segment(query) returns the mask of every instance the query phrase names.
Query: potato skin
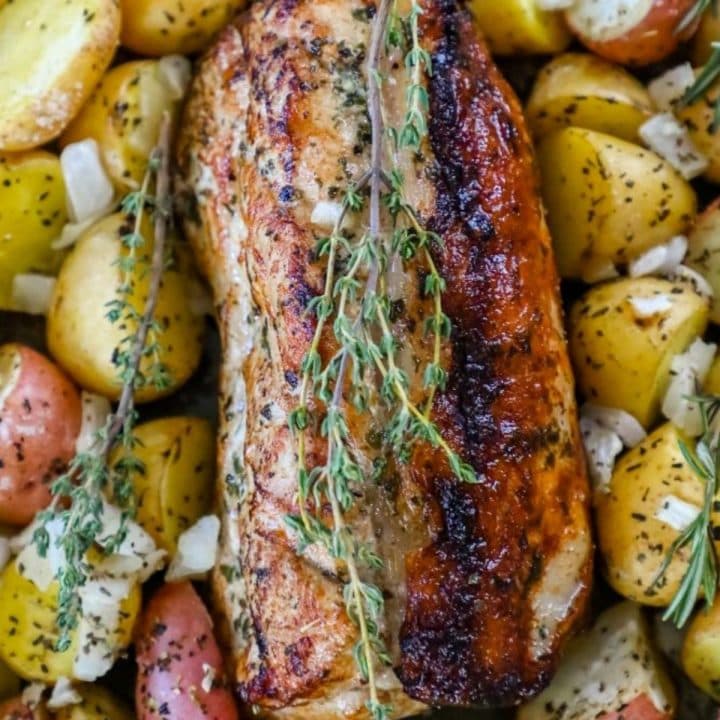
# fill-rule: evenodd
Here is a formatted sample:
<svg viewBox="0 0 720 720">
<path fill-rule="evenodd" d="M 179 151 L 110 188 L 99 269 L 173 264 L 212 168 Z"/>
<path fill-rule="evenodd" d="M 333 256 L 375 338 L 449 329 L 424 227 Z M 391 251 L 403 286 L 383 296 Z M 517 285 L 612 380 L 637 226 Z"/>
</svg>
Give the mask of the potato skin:
<svg viewBox="0 0 720 720">
<path fill-rule="evenodd" d="M 45 507 L 51 499 L 50 484 L 65 468 L 75 452 L 75 441 L 80 430 L 82 410 L 80 396 L 76 388 L 60 369 L 44 356 L 30 348 L 19 344 L 0 345 L 0 522 L 16 525 L 25 525 L 32 520 L 36 512 Z"/>
<path fill-rule="evenodd" d="M 59 135 L 89 96 L 112 59 L 119 40 L 121 15 L 118 0 L 64 0 L 60 3 L 43 0 L 25 0 L 6 4 L 0 10 L 0 67 L 4 68 L 0 80 L 0 150 L 24 150 L 45 144 Z"/>
<path fill-rule="evenodd" d="M 535 0 L 505 0 L 498 2 L 491 0 L 469 0 L 468 6 L 479 28 L 483 34 L 493 54 L 504 55 L 557 53 L 563 51 L 570 43 L 571 37 L 561 13 L 544 11 L 538 8 Z"/>
<path fill-rule="evenodd" d="M 136 520 L 155 540 L 158 545 L 174 554 L 179 536 L 210 509 L 214 487 L 215 434 L 208 420 L 190 417 L 163 418 L 138 425 L 133 432 L 139 443 L 132 453 L 144 464 L 144 472 L 135 476 L 133 481 L 137 504 Z M 122 451 L 116 451 L 110 460 L 114 463 L 122 457 Z"/>
<path fill-rule="evenodd" d="M 712 607 L 708 608 L 704 607 L 697 612 L 688 628 L 684 638 L 681 654 L 681 661 L 683 669 L 697 687 L 716 700 L 720 702 L 720 598 L 717 598 Z"/>
<path fill-rule="evenodd" d="M 710 320 L 715 323 L 720 323 L 720 198 L 718 198 L 705 209 L 698 217 L 691 231 L 688 235 L 688 252 L 685 264 L 700 273 L 715 291 L 711 303 Z"/>
<path fill-rule="evenodd" d="M 116 298 L 121 275 L 115 261 L 127 252 L 121 241 L 121 235 L 127 231 L 127 221 L 123 215 L 117 214 L 101 220 L 82 236 L 65 261 L 60 271 L 48 315 L 47 338 L 49 350 L 61 366 L 83 387 L 113 399 L 118 398 L 121 387 L 117 367 L 113 361 L 115 350 L 129 333 L 121 322 L 111 323 L 106 317 L 107 303 Z M 189 291 L 192 274 L 190 257 L 185 248 L 178 244 L 176 248 L 176 263 L 164 272 L 155 315 L 162 322 L 163 330 L 158 336 L 160 361 L 167 367 L 171 380 L 168 387 L 160 388 L 148 384 L 137 389 L 135 396 L 140 403 L 153 400 L 173 392 L 188 379 L 197 367 L 201 355 L 204 320 L 194 312 L 190 304 Z M 147 271 L 152 245 L 152 229 L 148 221 L 141 227 L 145 245 L 139 253 L 146 261 L 138 262 L 135 273 L 135 290 L 132 300 L 135 311 L 142 313 L 150 275 Z M 146 357 L 141 364 L 141 370 L 146 369 L 151 359 Z"/>
<path fill-rule="evenodd" d="M 180 2 L 173 0 L 120 0 L 123 16 L 121 40 L 123 45 L 142 55 L 157 56 L 174 53 L 189 54 L 197 52 L 205 48 L 214 35 L 226 25 L 236 13 L 247 5 L 247 0 L 184 0 Z"/>
<path fill-rule="evenodd" d="M 148 159 L 156 143 L 164 110 L 177 112 L 178 102 L 173 100 L 170 89 L 162 79 L 157 61 L 145 60 L 125 63 L 112 68 L 104 77 L 92 96 L 66 130 L 60 140 L 61 146 L 91 138 L 97 142 L 103 161 L 115 186 L 122 192 L 139 186 L 146 171 Z"/>
<path fill-rule="evenodd" d="M 703 495 L 702 483 L 683 459 L 680 447 L 680 441 L 688 442 L 671 423 L 665 423 L 637 446 L 626 453 L 616 464 L 607 492 L 597 491 L 595 499 L 598 545 L 603 561 L 604 571 L 610 585 L 624 597 L 645 605 L 664 607 L 671 601 L 687 568 L 689 552 L 686 547 L 675 555 L 662 581 L 653 585 L 669 548 L 681 532 L 655 517 L 669 495 L 701 508 Z"/>
<path fill-rule="evenodd" d="M 674 355 L 682 353 L 693 340 L 704 333 L 708 319 L 708 305 L 706 300 L 695 293 L 688 286 L 656 278 L 643 278 L 618 280 L 593 287 L 572 306 L 569 324 L 570 351 L 580 392 L 587 400 L 603 406 L 622 409 L 635 416 L 645 428 L 649 428 L 658 416 L 662 399 L 670 381 L 670 364 Z M 633 305 L 633 299 L 642 300 L 661 297 L 671 303 L 668 310 L 649 317 L 639 317 Z"/>
<path fill-rule="evenodd" d="M 562 277 L 591 279 L 593 268 L 607 264 L 624 265 L 654 245 L 666 242 L 672 237 L 686 232 L 695 217 L 697 202 L 694 190 L 672 167 L 656 154 L 632 143 L 590 130 L 571 127 L 550 134 L 542 139 L 538 147 L 538 159 L 542 177 L 542 192 L 546 207 L 558 265 Z"/>
<path fill-rule="evenodd" d="M 225 687 L 223 677 L 223 660 L 213 633 L 212 621 L 202 602 L 190 583 L 165 584 L 150 600 L 142 616 L 137 633 L 136 653 L 139 671 L 136 686 L 136 712 L 139 720 L 157 720 L 168 717 L 186 720 L 236 720 L 239 715 L 230 691 Z M 205 675 L 204 665 L 208 665 L 216 671 L 216 676 L 209 693 L 202 686 Z M 158 712 L 161 707 L 166 708 L 166 712 Z"/>
<path fill-rule="evenodd" d="M 556 57 L 540 70 L 526 108 L 526 117 L 534 136 L 540 137 L 560 128 L 574 126 L 597 131 L 631 141 L 637 141 L 639 128 L 654 112 L 652 101 L 645 87 L 633 76 L 623 68 L 586 53 L 566 53 Z"/>
<path fill-rule="evenodd" d="M 0 262 L 0 309 L 12 309 L 11 302 L 12 279 L 16 274 L 29 272 L 54 273 L 60 265 L 61 254 L 51 248 L 51 243 L 60 233 L 63 226 L 68 220 L 65 197 L 65 189 L 59 159 L 55 154 L 42 151 L 0 154 Z"/>
<path fill-rule="evenodd" d="M 698 149 L 708 158 L 709 164 L 702 176 L 713 183 L 720 183 L 720 135 L 712 130 L 714 126 L 714 110 L 715 104 L 720 97 L 720 81 L 716 81 L 703 95 L 699 100 L 677 111 L 677 115 L 687 128 L 691 139 Z"/>
<path fill-rule="evenodd" d="M 653 0 L 648 12 L 640 22 L 620 35 L 601 38 L 595 37 L 587 29 L 582 27 L 575 21 L 572 9 L 566 12 L 567 23 L 583 44 L 598 55 L 609 60 L 625 65 L 641 66 L 660 61 L 669 55 L 685 40 L 691 37 L 698 23 L 693 24 L 680 33 L 676 32 L 678 25 L 695 3 L 695 0 Z M 582 0 L 591 3 L 596 0 Z"/>
</svg>

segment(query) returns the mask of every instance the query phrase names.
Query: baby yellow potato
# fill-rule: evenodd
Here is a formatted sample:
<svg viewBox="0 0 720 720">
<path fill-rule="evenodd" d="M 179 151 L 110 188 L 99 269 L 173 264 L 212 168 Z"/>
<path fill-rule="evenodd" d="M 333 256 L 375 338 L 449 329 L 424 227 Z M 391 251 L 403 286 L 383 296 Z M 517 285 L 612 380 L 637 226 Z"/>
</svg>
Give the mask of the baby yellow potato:
<svg viewBox="0 0 720 720">
<path fill-rule="evenodd" d="M 29 272 L 54 273 L 59 266 L 60 254 L 51 248 L 51 243 L 60 233 L 68 219 L 65 201 L 65 189 L 59 161 L 56 155 L 41 150 L 14 154 L 0 154 L 0 309 L 11 309 L 12 280 L 16 274 Z"/>
<path fill-rule="evenodd" d="M 149 156 L 157 143 L 162 118 L 165 110 L 177 115 L 180 98 L 177 89 L 170 86 L 158 61 L 134 61 L 117 66 L 107 73 L 91 98 L 60 138 L 61 146 L 91 138 L 98 144 L 103 162 L 114 184 L 122 192 L 139 186 L 146 171 Z M 187 63 L 183 58 L 175 58 L 176 62 Z"/>
<path fill-rule="evenodd" d="M 185 417 L 162 418 L 142 424 L 135 429 L 135 436 L 140 443 L 132 452 L 144 465 L 144 472 L 133 476 L 134 491 L 137 501 L 137 521 L 155 540 L 158 545 L 172 554 L 176 550 L 178 537 L 211 509 L 215 466 L 215 435 L 209 422 L 201 418 Z M 123 450 L 118 450 L 110 460 L 114 463 L 123 458 Z"/>
<path fill-rule="evenodd" d="M 703 389 L 705 393 L 720 397 L 720 356 L 716 356 L 705 379 L 703 386 Z"/>
<path fill-rule="evenodd" d="M 193 53 L 204 49 L 215 34 L 226 25 L 239 10 L 245 7 L 248 0 L 120 0 L 123 15 L 122 44 L 142 55 L 157 56 L 174 53 L 185 54 Z"/>
<path fill-rule="evenodd" d="M 704 333 L 708 320 L 708 302 L 686 285 L 657 278 L 645 277 L 634 279 L 622 279 L 593 287 L 573 306 L 570 316 L 569 343 L 579 389 L 585 399 L 602 406 L 621 409 L 635 416 L 645 428 L 649 428 L 657 418 L 662 400 L 670 380 L 670 367 L 673 356 L 684 351 L 693 340 Z"/>
<path fill-rule="evenodd" d="M 693 66 L 698 67 L 702 66 L 709 60 L 712 53 L 712 42 L 720 41 L 720 14 L 716 14 L 710 7 L 703 15 L 698 28 L 692 40 L 691 47 L 691 59 Z"/>
<path fill-rule="evenodd" d="M 24 679 L 52 683 L 62 677 L 71 678 L 73 674 L 73 663 L 78 647 L 77 631 L 73 631 L 71 646 L 66 650 L 60 653 L 55 649 L 58 638 L 56 600 L 60 585 L 54 581 L 44 593 L 33 582 L 20 573 L 17 561 L 12 561 L 0 576 L 0 658 L 14 671 Z M 128 597 L 122 603 L 119 625 L 112 639 L 118 648 L 126 648 L 131 642 L 133 625 L 140 609 L 141 593 L 139 586 L 135 584 Z"/>
<path fill-rule="evenodd" d="M 109 302 L 123 297 L 118 290 L 121 283 L 121 272 L 117 262 L 129 252 L 120 239 L 129 230 L 125 216 L 117 214 L 104 219 L 86 231 L 65 261 L 60 271 L 48 314 L 47 341 L 52 355 L 82 387 L 113 399 L 119 396 L 121 384 L 115 358 L 123 340 L 137 329 L 137 320 L 112 322 L 106 317 Z M 192 308 L 188 290 L 193 280 L 190 259 L 183 247 L 176 247 L 176 262 L 164 272 L 155 314 L 162 327 L 162 332 L 150 334 L 160 344 L 156 360 L 166 367 L 171 381 L 166 388 L 160 388 L 148 383 L 137 389 L 135 398 L 140 402 L 150 401 L 171 393 L 186 381 L 197 367 L 201 355 L 204 320 Z M 141 229 L 146 245 L 139 250 L 132 279 L 135 289 L 130 301 L 136 312 L 142 314 L 150 281 L 149 265 L 152 246 L 152 228 L 146 220 Z M 141 363 L 141 371 L 147 371 L 154 359 L 146 356 Z"/>
<path fill-rule="evenodd" d="M 654 112 L 651 99 L 643 84 L 623 68 L 589 54 L 567 53 L 557 57 L 543 67 L 538 76 L 526 108 L 526 117 L 534 136 L 539 137 L 559 128 L 575 126 L 603 132 L 630 141 L 637 141 L 638 129 Z"/>
<path fill-rule="evenodd" d="M 562 13 L 540 10 L 536 0 L 469 0 L 468 5 L 492 52 L 497 55 L 538 54 L 562 52 L 570 43 L 571 36 L 564 19 Z"/>
<path fill-rule="evenodd" d="M 708 166 L 702 176 L 713 183 L 720 183 L 720 134 L 716 131 L 714 123 L 715 117 L 715 104 L 720 97 L 720 81 L 717 81 L 695 102 L 677 111 L 678 117 L 688 129 L 689 136 L 699 151 L 703 153 L 708 159 Z"/>
<path fill-rule="evenodd" d="M 75 687 L 82 699 L 80 703 L 68 705 L 59 709 L 54 716 L 55 720 L 134 720 L 134 716 L 131 710 L 106 689 L 98 685 L 83 684 Z"/>
<path fill-rule="evenodd" d="M 638 145 L 591 130 L 571 127 L 549 134 L 539 143 L 538 154 L 542 177 L 542 191 L 561 275 L 566 278 L 582 278 L 593 282 L 598 268 L 614 265 L 624 265 L 648 249 L 686 231 L 694 219 L 697 201 L 694 190 L 672 167 L 656 154 Z"/>
<path fill-rule="evenodd" d="M 681 655 L 681 662 L 684 670 L 693 683 L 716 700 L 720 702 L 720 596 L 717 596 L 712 607 L 699 610 L 690 624 L 684 639 Z"/>
<path fill-rule="evenodd" d="M 669 548 L 681 533 L 679 526 L 673 526 L 673 508 L 680 503 L 700 510 L 703 500 L 703 483 L 685 462 L 680 447 L 681 440 L 692 446 L 671 423 L 666 423 L 625 454 L 616 465 L 607 492 L 597 491 L 595 500 L 598 541 L 606 576 L 612 587 L 623 596 L 642 604 L 659 607 L 668 605 L 677 591 L 688 565 L 689 547 L 685 547 L 676 554 L 662 579 L 655 583 Z"/>
<path fill-rule="evenodd" d="M 119 41 L 120 27 L 120 10 L 117 0 L 16 0 L 0 7 L 0 151 L 14 151 L 32 148 L 46 143 L 59 135 L 89 96 L 111 61 Z"/>
<path fill-rule="evenodd" d="M 688 252 L 685 264 L 700 273 L 714 290 L 714 296 L 712 300 L 710 319 L 715 323 L 720 323 L 720 198 L 706 208 L 698 217 L 696 222 L 688 236 Z"/>
</svg>

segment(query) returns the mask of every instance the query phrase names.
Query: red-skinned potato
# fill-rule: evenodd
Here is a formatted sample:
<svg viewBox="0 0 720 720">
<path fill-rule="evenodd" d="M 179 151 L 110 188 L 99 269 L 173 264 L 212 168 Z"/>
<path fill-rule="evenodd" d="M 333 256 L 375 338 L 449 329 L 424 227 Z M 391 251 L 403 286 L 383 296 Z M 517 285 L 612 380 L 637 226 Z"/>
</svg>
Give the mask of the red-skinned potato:
<svg viewBox="0 0 720 720">
<path fill-rule="evenodd" d="M 577 0 L 573 6 L 566 11 L 566 18 L 569 26 L 583 44 L 600 56 L 621 64 L 644 65 L 659 61 L 671 54 L 680 43 L 692 35 L 697 23 L 693 23 L 678 33 L 678 26 L 695 4 L 695 0 L 604 0 Z"/>
<path fill-rule="evenodd" d="M 519 710 L 516 720 L 672 720 L 675 715 L 676 698 L 674 689 L 666 673 L 660 656 L 652 645 L 649 628 L 638 605 L 627 601 L 609 608 L 599 616 L 591 630 L 573 639 L 570 643 L 556 675 L 545 691 Z"/>
<path fill-rule="evenodd" d="M 81 423 L 81 404 L 79 392 L 60 369 L 44 356 L 28 347 L 12 343 L 0 346 L 0 522 L 15 525 L 23 525 L 30 522 L 37 511 L 45 507 L 50 498 L 50 483 L 64 468 L 73 455 Z"/>
<path fill-rule="evenodd" d="M 136 711 L 138 720 L 163 720 L 168 717 L 186 720 L 237 720 L 238 714 L 232 695 L 223 683 L 223 660 L 213 633 L 212 621 L 202 602 L 190 583 L 165 584 L 149 601 L 138 626 L 136 649 L 138 672 L 136 688 Z M 161 715 L 159 708 L 165 709 Z"/>
<path fill-rule="evenodd" d="M 0 720 L 47 720 L 47 713 L 41 708 L 32 709 L 23 702 L 21 698 L 15 698 L 0 704 Z"/>
</svg>

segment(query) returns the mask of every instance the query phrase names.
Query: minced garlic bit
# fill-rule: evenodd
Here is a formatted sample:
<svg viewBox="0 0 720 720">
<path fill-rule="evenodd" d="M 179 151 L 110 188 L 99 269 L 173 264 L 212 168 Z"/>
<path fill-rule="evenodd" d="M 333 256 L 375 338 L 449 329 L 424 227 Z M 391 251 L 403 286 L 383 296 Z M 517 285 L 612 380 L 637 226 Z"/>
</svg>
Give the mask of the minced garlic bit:
<svg viewBox="0 0 720 720">
<path fill-rule="evenodd" d="M 659 507 L 655 514 L 655 518 L 676 530 L 682 532 L 687 529 L 700 513 L 700 508 L 693 504 L 687 502 L 674 495 L 670 494 L 663 498 Z"/>
</svg>

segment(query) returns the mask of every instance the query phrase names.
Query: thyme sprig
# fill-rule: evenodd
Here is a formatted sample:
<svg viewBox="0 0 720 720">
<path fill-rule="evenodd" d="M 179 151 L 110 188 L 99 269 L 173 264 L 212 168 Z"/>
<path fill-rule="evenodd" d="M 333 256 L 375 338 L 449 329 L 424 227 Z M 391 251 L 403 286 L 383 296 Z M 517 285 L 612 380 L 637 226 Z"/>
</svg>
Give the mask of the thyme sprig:
<svg viewBox="0 0 720 720">
<path fill-rule="evenodd" d="M 132 452 L 137 443 L 133 430 L 136 420 L 135 391 L 149 385 L 165 388 L 170 379 L 167 369 L 159 359 L 159 335 L 162 329 L 155 319 L 155 310 L 166 260 L 166 239 L 170 214 L 169 183 L 170 121 L 167 115 L 163 118 L 158 145 L 150 157 L 146 174 L 140 190 L 126 197 L 121 206 L 132 228 L 120 238 L 126 253 L 118 262 L 120 281 L 117 298 L 108 303 L 106 316 L 109 322 L 135 328 L 133 333 L 122 339 L 114 355 L 122 388 L 117 406 L 86 451 L 77 453 L 64 473 L 52 485 L 53 500 L 48 508 L 38 515 L 38 525 L 32 537 L 42 558 L 48 554 L 51 541 L 57 542 L 64 559 L 57 576 L 59 584 L 57 625 L 59 633 L 56 649 L 61 652 L 69 648 L 81 614 L 80 590 L 90 577 L 92 570 L 86 559 L 87 552 L 96 545 L 103 528 L 103 501 L 107 493 L 123 511 L 120 528 L 114 536 L 103 540 L 103 550 L 111 555 L 125 539 L 128 523 L 135 511 L 132 479 L 135 473 L 142 472 L 143 465 Z M 154 210 L 154 244 L 149 266 L 146 257 L 140 258 L 137 252 L 147 245 L 141 231 L 142 220 L 148 207 Z M 135 280 L 146 273 L 150 274 L 147 296 L 141 313 L 135 309 Z M 109 455 L 116 446 L 126 450 L 121 459 L 110 468 Z M 56 540 L 51 540 L 49 523 L 58 524 L 62 529 Z M 148 195 L 153 177 L 155 181 L 155 198 Z M 145 367 L 141 367 L 144 360 L 150 358 Z"/>
<path fill-rule="evenodd" d="M 689 547 L 689 558 L 688 567 L 670 604 L 665 611 L 663 619 L 670 620 L 678 627 L 684 626 L 692 613 L 702 587 L 706 603 L 712 605 L 716 595 L 718 583 L 718 559 L 715 547 L 711 518 L 720 486 L 720 446 L 718 434 L 714 422 L 720 411 L 720 397 L 708 396 L 698 396 L 689 399 L 696 403 L 701 415 L 703 431 L 693 450 L 682 440 L 679 448 L 686 462 L 704 486 L 702 508 L 697 516 L 671 545 L 651 589 L 663 579 L 673 559 L 682 548 Z"/>
<path fill-rule="evenodd" d="M 447 373 L 442 366 L 443 341 L 451 334 L 451 322 L 441 306 L 445 283 L 433 259 L 433 250 L 439 247 L 442 239 L 424 226 L 406 191 L 400 160 L 417 161 L 428 130 L 427 115 L 429 105 L 426 82 L 432 71 L 431 55 L 422 47 L 420 33 L 421 4 L 413 0 L 406 16 L 398 15 L 396 0 L 381 0 L 375 18 L 366 64 L 367 108 L 371 131 L 370 165 L 346 190 L 332 233 L 316 242 L 316 259 L 326 264 L 322 291 L 307 307 L 317 320 L 313 337 L 302 363 L 298 404 L 289 416 L 289 425 L 296 438 L 298 455 L 297 512 L 285 519 L 298 538 L 298 552 L 304 552 L 308 546 L 321 545 L 335 561 L 344 583 L 343 594 L 347 613 L 359 632 L 352 651 L 360 675 L 369 688 L 367 707 L 373 720 L 387 720 L 392 709 L 380 701 L 376 668 L 391 664 L 381 633 L 384 599 L 380 588 L 368 580 L 384 565 L 370 545 L 357 539 L 347 518 L 365 483 L 376 481 L 384 466 L 379 457 L 369 466 L 359 452 L 351 431 L 350 414 L 370 414 L 373 401 L 386 413 L 385 448 L 401 463 L 409 461 L 413 447 L 422 441 L 439 450 L 460 482 L 478 482 L 474 469 L 462 460 L 440 432 L 431 415 L 435 394 L 446 386 Z M 399 329 L 394 319 L 388 275 L 398 264 L 403 274 L 417 269 L 423 278 L 422 294 L 431 311 L 424 324 L 432 346 L 432 358 L 422 372 L 424 397 L 417 403 L 410 391 L 411 381 L 400 360 Z M 399 129 L 386 122 L 383 101 L 383 60 L 402 52 L 407 73 L 406 107 Z M 310 468 L 306 436 L 311 428 L 324 440 L 324 461 Z M 346 230 L 350 216 L 366 212 L 368 217 L 367 230 L 359 235 Z M 331 332 L 337 347 L 328 359 L 321 356 L 321 340 Z"/>
</svg>

